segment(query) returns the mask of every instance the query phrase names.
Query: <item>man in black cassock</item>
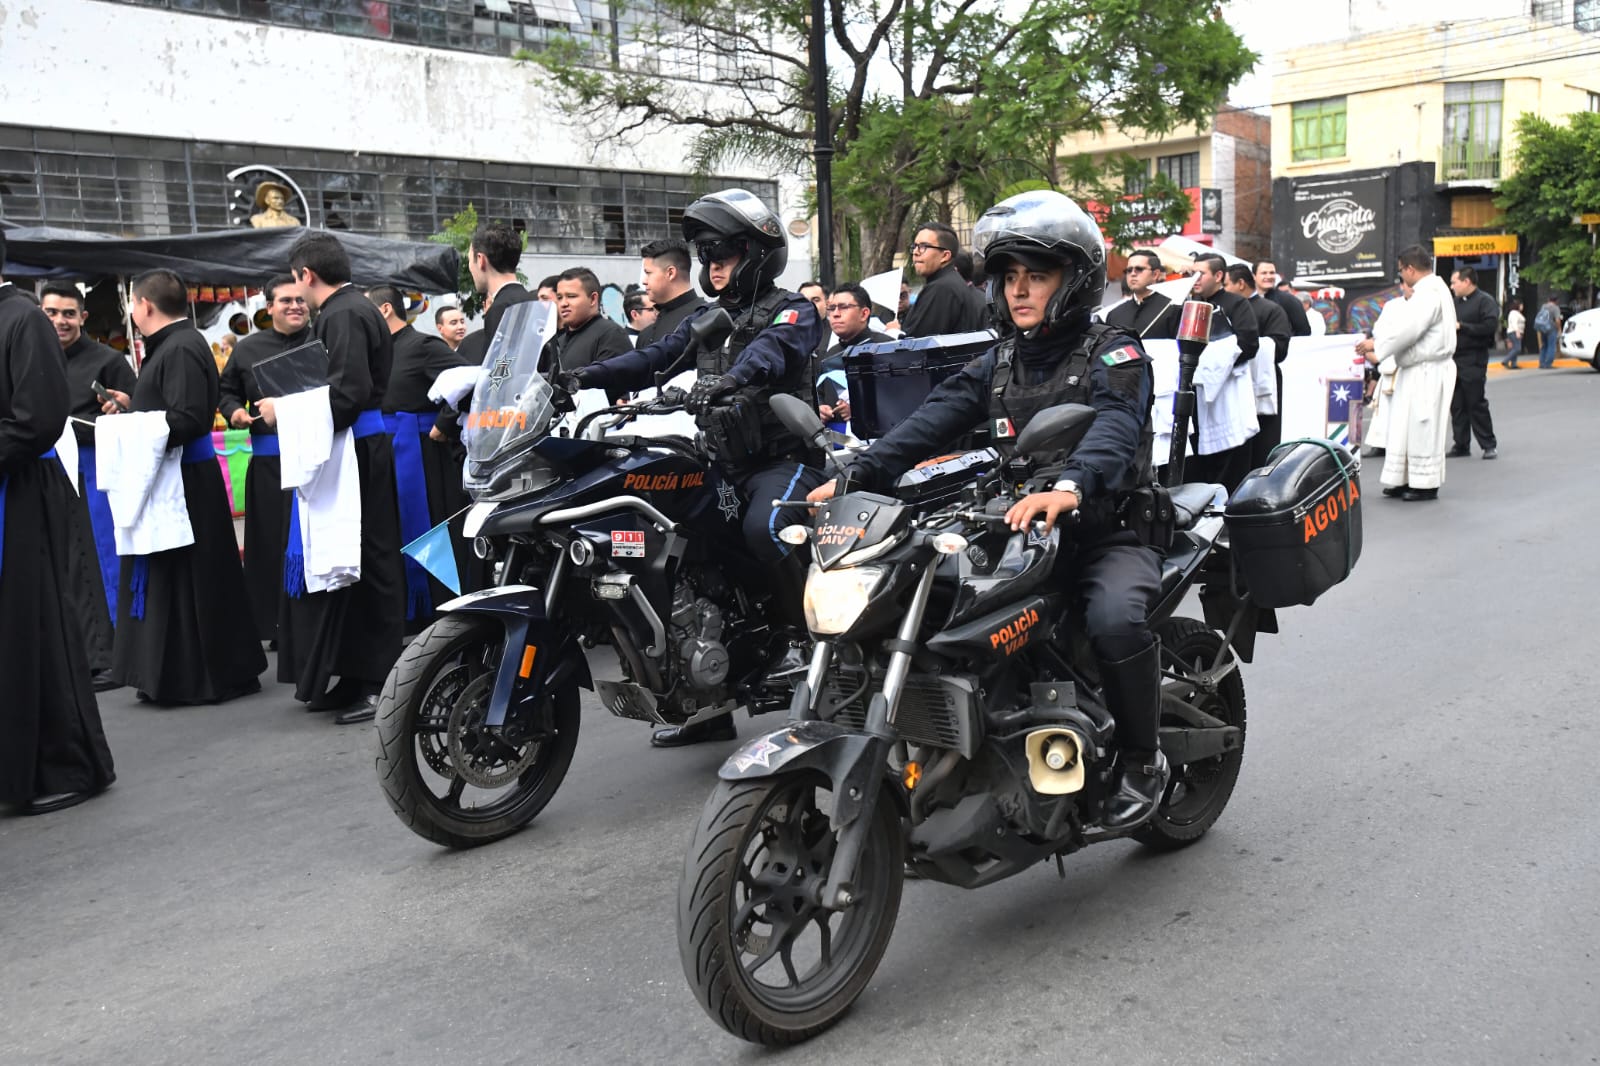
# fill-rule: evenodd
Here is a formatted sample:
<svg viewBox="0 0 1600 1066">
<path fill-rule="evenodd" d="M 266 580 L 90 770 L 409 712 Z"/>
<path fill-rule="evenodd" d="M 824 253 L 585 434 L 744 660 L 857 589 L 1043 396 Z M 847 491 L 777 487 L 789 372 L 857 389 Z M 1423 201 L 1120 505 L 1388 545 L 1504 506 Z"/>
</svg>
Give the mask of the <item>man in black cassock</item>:
<svg viewBox="0 0 1600 1066">
<path fill-rule="evenodd" d="M 1256 357 L 1260 341 L 1259 325 L 1247 299 L 1224 288 L 1228 264 L 1222 255 L 1208 254 L 1197 257 L 1192 297 L 1210 302 L 1214 309 L 1210 334 L 1213 339 L 1232 333 L 1241 349 L 1234 365 L 1243 366 Z M 1185 475 L 1192 481 L 1222 484 L 1232 494 L 1251 469 L 1252 442 L 1247 440 L 1238 445 L 1213 454 L 1190 456 Z"/>
<path fill-rule="evenodd" d="M 428 390 L 442 371 L 463 364 L 443 340 L 421 333 L 406 322 L 404 296 L 394 286 L 384 285 L 367 289 L 366 294 L 382 314 L 392 338 L 393 366 L 382 408 L 393 439 L 402 544 L 409 543 L 447 519 L 452 519 L 452 543 L 462 593 L 482 586 L 479 564 L 462 532 L 469 500 L 462 485 L 465 448 L 447 437 L 451 421 L 438 404 L 428 399 Z M 433 621 L 435 607 L 459 594 L 432 578 L 415 559 L 403 558 L 407 598 L 406 631 L 415 633 Z"/>
<path fill-rule="evenodd" d="M 53 449 L 66 424 L 70 402 L 66 375 L 49 320 L 11 285 L 0 278 L 0 677 L 5 681 L 0 716 L 0 802 L 30 813 L 46 813 L 72 806 L 106 789 L 116 777 L 92 689 L 83 635 L 74 612 L 66 607 L 68 522 L 74 492 Z M 0 233 L 0 265 L 4 262 L 4 237 Z"/>
<path fill-rule="evenodd" d="M 129 316 L 145 340 L 145 359 L 131 397 L 115 389 L 102 414 L 115 416 L 122 404 L 134 411 L 164 411 L 169 431 L 167 448 L 182 450 L 181 473 L 193 545 L 144 556 L 122 557 L 114 672 L 117 681 L 135 687 L 140 700 L 165 705 L 219 703 L 260 690 L 259 676 L 267 664 L 249 612 L 235 609 L 234 598 L 244 587 L 230 504 L 210 432 L 219 397 L 219 376 L 210 346 L 188 318 L 187 287 L 173 271 L 152 270 L 134 278 Z"/>
<path fill-rule="evenodd" d="M 78 490 L 72 523 L 70 597 L 84 631 L 92 679 L 97 692 L 118 687 L 113 677 L 113 628 L 120 563 L 116 554 L 113 522 L 106 494 L 98 491 L 93 424 L 102 406 L 93 389 L 94 384 L 131 393 L 135 382 L 134 370 L 123 354 L 83 334 L 86 313 L 84 297 L 75 285 L 58 281 L 44 287 L 40 304 L 54 327 L 65 358 L 73 429 L 78 446 Z"/>
<path fill-rule="evenodd" d="M 474 233 L 468 249 L 469 268 L 476 290 L 487 302 L 482 330 L 468 335 L 458 350 L 464 365 L 481 365 L 507 308 L 534 298 L 515 277 L 522 250 L 522 237 L 505 223 L 481 223 Z"/>
<path fill-rule="evenodd" d="M 264 360 L 312 340 L 306 299 L 288 274 L 273 277 L 263 289 L 273 328 L 248 335 L 236 343 L 232 356 L 221 371 L 219 411 L 232 428 L 250 430 L 252 451 L 246 472 L 243 559 L 245 586 L 258 637 L 276 643 L 279 600 L 283 588 L 285 500 L 281 485 L 277 432 L 258 416 L 258 403 L 263 397 L 251 369 Z"/>
<path fill-rule="evenodd" d="M 338 710 L 338 724 L 370 721 L 375 715 L 376 696 L 400 652 L 404 633 L 405 597 L 393 453 L 381 411 L 394 357 L 390 334 L 381 314 L 350 281 L 350 257 L 332 234 L 316 233 L 302 237 L 290 248 L 290 270 L 312 308 L 320 311 L 312 332 L 327 348 L 329 396 L 334 431 L 352 431 L 358 469 L 362 531 L 359 582 L 342 588 L 317 593 L 288 589 L 280 600 L 278 678 L 295 686 L 295 697 L 316 710 Z M 270 425 L 277 424 L 274 397 L 261 400 L 260 412 Z"/>
<path fill-rule="evenodd" d="M 1164 295 L 1153 290 L 1153 286 L 1164 281 L 1166 275 L 1159 256 L 1153 251 L 1145 249 L 1132 251 L 1128 256 L 1123 278 L 1129 292 L 1129 299 L 1113 307 L 1105 316 L 1106 323 L 1123 329 L 1143 339 L 1176 339 L 1181 315 L 1181 309 Z"/>
</svg>

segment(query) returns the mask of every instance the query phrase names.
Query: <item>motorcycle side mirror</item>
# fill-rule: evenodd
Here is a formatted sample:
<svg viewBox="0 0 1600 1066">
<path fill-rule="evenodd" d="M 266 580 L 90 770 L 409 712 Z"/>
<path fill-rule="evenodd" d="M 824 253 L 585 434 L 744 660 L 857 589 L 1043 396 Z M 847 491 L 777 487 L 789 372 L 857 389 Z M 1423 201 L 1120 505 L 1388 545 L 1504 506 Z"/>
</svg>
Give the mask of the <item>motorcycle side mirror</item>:
<svg viewBox="0 0 1600 1066">
<path fill-rule="evenodd" d="M 1072 449 L 1082 440 L 1095 420 L 1097 413 L 1093 408 L 1080 404 L 1064 404 L 1047 408 L 1033 417 L 1015 441 L 1015 452 L 1021 455 L 1034 455 L 1058 453 Z"/>
<path fill-rule="evenodd" d="M 720 348 L 733 331 L 734 325 L 730 314 L 723 307 L 717 307 L 695 318 L 688 330 L 699 351 L 710 351 Z"/>
</svg>

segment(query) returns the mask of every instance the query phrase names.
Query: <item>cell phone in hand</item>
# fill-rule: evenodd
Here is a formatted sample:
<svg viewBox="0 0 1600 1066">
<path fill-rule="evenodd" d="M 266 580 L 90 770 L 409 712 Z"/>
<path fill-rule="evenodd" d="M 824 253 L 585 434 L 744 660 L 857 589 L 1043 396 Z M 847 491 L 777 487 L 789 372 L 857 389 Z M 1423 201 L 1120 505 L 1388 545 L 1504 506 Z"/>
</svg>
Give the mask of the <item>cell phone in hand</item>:
<svg viewBox="0 0 1600 1066">
<path fill-rule="evenodd" d="M 114 403 L 120 411 L 129 411 L 128 406 L 115 398 L 99 381 L 95 380 L 91 384 L 91 389 L 102 404 L 107 403 Z"/>
</svg>

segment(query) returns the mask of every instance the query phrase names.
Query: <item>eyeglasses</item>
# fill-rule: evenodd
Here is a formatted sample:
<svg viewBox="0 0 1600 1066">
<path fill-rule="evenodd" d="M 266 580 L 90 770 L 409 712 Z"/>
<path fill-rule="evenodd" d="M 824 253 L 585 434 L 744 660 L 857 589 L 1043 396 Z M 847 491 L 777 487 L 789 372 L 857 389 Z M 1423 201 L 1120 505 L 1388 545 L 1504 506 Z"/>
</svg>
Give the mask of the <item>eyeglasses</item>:
<svg viewBox="0 0 1600 1066">
<path fill-rule="evenodd" d="M 861 305 L 853 303 L 833 303 L 825 305 L 825 311 L 829 314 L 840 313 L 844 313 L 855 310 L 862 309 Z"/>
<path fill-rule="evenodd" d="M 1155 273 L 1157 268 L 1151 267 L 1139 267 L 1131 266 L 1125 269 L 1125 274 L 1150 273 Z"/>
<path fill-rule="evenodd" d="M 910 247 L 910 251 L 914 254 L 926 251 L 939 251 L 946 250 L 941 245 L 918 242 L 914 242 Z"/>
<path fill-rule="evenodd" d="M 274 303 L 278 305 L 288 306 L 305 305 L 307 301 L 302 297 L 279 297 L 275 299 Z"/>
</svg>

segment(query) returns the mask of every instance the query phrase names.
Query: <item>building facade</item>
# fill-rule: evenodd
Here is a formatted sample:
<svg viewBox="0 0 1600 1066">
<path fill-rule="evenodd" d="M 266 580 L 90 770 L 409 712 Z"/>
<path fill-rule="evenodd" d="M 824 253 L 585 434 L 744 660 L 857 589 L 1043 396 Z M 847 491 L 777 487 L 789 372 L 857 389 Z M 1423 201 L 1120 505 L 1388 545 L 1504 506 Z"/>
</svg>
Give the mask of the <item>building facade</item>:
<svg viewBox="0 0 1600 1066">
<path fill-rule="evenodd" d="M 470 203 L 484 220 L 506 221 L 528 236 L 522 270 L 534 280 L 572 265 L 590 265 L 605 282 L 622 285 L 638 281 L 640 245 L 677 234 L 682 211 L 697 195 L 714 188 L 741 185 L 774 204 L 786 223 L 805 217 L 803 181 L 746 168 L 699 180 L 686 172 L 683 135 L 663 132 L 621 139 L 568 119 L 534 67 L 508 58 L 519 49 L 537 50 L 559 33 L 603 62 L 620 61 L 644 72 L 711 84 L 725 59 L 690 49 L 644 52 L 629 37 L 631 24 L 651 11 L 582 0 L 387 0 L 13 0 L 0 8 L 0 69 L 5 70 L 5 109 L 0 114 L 0 217 L 9 222 L 154 236 L 249 224 L 261 182 L 273 181 L 292 190 L 284 210 L 305 226 L 424 240 Z M 806 241 L 794 241 L 786 279 L 808 277 L 812 266 Z"/>
<path fill-rule="evenodd" d="M 1410 243 L 1432 245 L 1441 275 L 1465 265 L 1478 269 L 1481 285 L 1501 300 L 1520 293 L 1518 237 L 1505 231 L 1493 198 L 1514 164 L 1517 117 L 1530 112 L 1558 122 L 1573 112 L 1600 109 L 1600 0 L 1537 0 L 1515 17 L 1472 17 L 1452 10 L 1452 20 L 1406 25 L 1428 15 L 1393 4 L 1383 8 L 1392 28 L 1286 52 L 1280 57 L 1273 76 L 1273 251 L 1282 273 L 1299 283 L 1343 290 L 1346 295 L 1323 306 L 1331 325 L 1354 330 L 1366 329 L 1383 300 L 1394 294 L 1395 255 Z M 1383 24 L 1375 16 L 1359 24 Z"/>
<path fill-rule="evenodd" d="M 1194 206 L 1181 234 L 1252 261 L 1267 255 L 1271 223 L 1271 142 L 1268 116 L 1223 106 L 1210 123 L 1180 127 L 1164 135 L 1117 129 L 1073 135 L 1059 147 L 1062 157 L 1089 155 L 1098 166 L 1114 155 L 1129 155 L 1144 167 L 1144 180 L 1135 177 L 1126 191 L 1131 198 L 1144 192 L 1144 181 L 1158 174 L 1168 177 L 1187 193 Z M 1154 230 L 1134 244 L 1155 244 L 1170 233 Z M 1113 276 L 1119 276 L 1120 256 L 1113 260 Z"/>
</svg>

